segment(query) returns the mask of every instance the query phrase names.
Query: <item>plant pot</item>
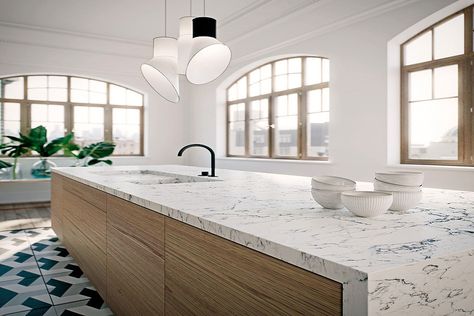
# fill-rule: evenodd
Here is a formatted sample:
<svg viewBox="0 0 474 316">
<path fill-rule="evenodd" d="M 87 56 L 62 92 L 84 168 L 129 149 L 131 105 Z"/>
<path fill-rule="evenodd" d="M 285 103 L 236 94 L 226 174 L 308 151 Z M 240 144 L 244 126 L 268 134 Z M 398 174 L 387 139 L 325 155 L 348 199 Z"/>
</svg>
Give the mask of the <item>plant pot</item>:
<svg viewBox="0 0 474 316">
<path fill-rule="evenodd" d="M 0 179 L 10 179 L 14 180 L 17 179 L 21 179 L 23 175 L 21 167 L 22 166 L 18 163 L 17 163 L 11 167 L 0 169 Z"/>
<path fill-rule="evenodd" d="M 32 165 L 31 172 L 32 176 L 36 178 L 49 178 L 51 175 L 51 168 L 57 166 L 54 162 L 50 161 L 46 158 L 39 158 L 41 159 Z"/>
</svg>

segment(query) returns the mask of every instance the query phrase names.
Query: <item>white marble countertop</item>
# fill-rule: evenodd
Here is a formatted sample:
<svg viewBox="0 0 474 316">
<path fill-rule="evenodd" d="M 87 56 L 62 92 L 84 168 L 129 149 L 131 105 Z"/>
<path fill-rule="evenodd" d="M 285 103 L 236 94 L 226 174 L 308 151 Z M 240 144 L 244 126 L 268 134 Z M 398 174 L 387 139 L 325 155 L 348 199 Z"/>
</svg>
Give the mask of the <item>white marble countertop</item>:
<svg viewBox="0 0 474 316">
<path fill-rule="evenodd" d="M 321 208 L 312 198 L 310 177 L 303 177 L 225 170 L 217 170 L 217 178 L 193 177 L 205 169 L 193 167 L 169 165 L 154 166 L 131 166 L 88 168 L 56 168 L 55 172 L 181 221 L 263 253 L 342 283 L 344 287 L 344 314 L 353 315 L 403 313 L 407 314 L 449 312 L 474 310 L 474 192 L 465 192 L 424 188 L 424 199 L 417 207 L 402 214 L 392 211 L 375 218 L 360 218 L 345 210 L 329 210 Z M 159 172 L 183 175 L 177 178 L 189 181 L 213 180 L 209 182 L 171 183 L 161 184 L 157 182 L 170 182 L 170 178 L 159 178 Z M 442 282 L 443 289 L 436 290 L 425 282 L 431 277 Z M 450 275 L 461 269 L 472 269 L 469 275 Z M 446 272 L 441 275 L 435 274 L 445 266 Z M 366 183 L 358 183 L 359 187 L 371 186 Z M 464 290 L 453 293 L 460 287 Z"/>
</svg>

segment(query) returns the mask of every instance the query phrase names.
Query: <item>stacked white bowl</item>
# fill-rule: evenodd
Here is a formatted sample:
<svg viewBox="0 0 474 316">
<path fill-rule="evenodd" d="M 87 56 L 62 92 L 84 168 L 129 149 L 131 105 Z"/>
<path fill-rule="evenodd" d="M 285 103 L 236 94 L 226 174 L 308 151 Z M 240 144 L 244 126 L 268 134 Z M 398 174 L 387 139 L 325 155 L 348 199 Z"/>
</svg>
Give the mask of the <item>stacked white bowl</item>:
<svg viewBox="0 0 474 316">
<path fill-rule="evenodd" d="M 331 176 L 321 176 L 317 177 L 312 177 L 312 195 L 316 202 L 325 208 L 334 209 L 340 209 L 344 207 L 341 200 L 341 193 L 347 191 L 354 191 L 356 188 L 356 182 L 349 179 L 339 177 Z"/>
<path fill-rule="evenodd" d="M 406 211 L 416 206 L 421 200 L 423 195 L 422 191 L 422 187 L 424 176 L 422 172 L 376 172 L 375 176 L 374 187 L 375 191 L 393 193 L 393 202 L 389 209 L 396 211 Z"/>
</svg>

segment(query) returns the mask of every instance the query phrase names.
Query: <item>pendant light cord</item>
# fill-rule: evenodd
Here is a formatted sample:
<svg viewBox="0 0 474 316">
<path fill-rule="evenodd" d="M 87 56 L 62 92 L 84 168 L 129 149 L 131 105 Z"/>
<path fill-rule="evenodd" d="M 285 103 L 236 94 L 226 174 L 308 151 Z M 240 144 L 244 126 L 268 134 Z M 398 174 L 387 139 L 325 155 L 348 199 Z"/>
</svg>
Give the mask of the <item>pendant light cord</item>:
<svg viewBox="0 0 474 316">
<path fill-rule="evenodd" d="M 206 16 L 206 0 L 203 0 L 203 8 L 204 6 L 203 11 L 203 16 Z"/>
<path fill-rule="evenodd" d="M 165 38 L 167 35 L 167 0 L 165 0 L 164 5 L 164 24 Z"/>
</svg>

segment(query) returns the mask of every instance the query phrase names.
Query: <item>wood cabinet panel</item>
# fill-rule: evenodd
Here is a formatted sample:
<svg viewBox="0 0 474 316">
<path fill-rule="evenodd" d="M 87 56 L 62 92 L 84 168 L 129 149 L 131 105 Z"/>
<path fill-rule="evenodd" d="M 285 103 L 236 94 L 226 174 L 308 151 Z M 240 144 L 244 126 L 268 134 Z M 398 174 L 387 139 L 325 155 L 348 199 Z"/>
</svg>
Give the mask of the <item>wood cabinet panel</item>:
<svg viewBox="0 0 474 316">
<path fill-rule="evenodd" d="M 118 230 L 126 234 L 151 252 L 164 259 L 164 216 L 155 212 L 139 206 L 132 203 L 116 197 L 109 195 L 107 197 L 107 219 L 108 225 L 112 225 Z"/>
<path fill-rule="evenodd" d="M 145 247 L 143 244 L 138 242 L 134 237 L 119 231 L 111 225 L 107 226 L 107 302 L 115 314 L 120 315 L 164 315 L 164 260 L 151 251 L 149 247 Z"/>
<path fill-rule="evenodd" d="M 105 253 L 106 251 L 106 213 L 84 200 L 64 189 L 63 196 L 64 199 L 63 204 L 63 211 L 64 209 L 63 217 L 67 217 L 70 221 L 74 223 L 78 229 L 98 247 Z"/>
<path fill-rule="evenodd" d="M 286 315 L 290 314 L 317 315 L 342 315 L 342 285 L 336 282 L 301 269 L 195 228 L 166 217 L 165 222 L 166 231 L 165 246 L 166 250 L 165 259 L 165 311 L 167 315 Z"/>
<path fill-rule="evenodd" d="M 106 279 L 106 254 L 87 238 L 79 229 L 67 216 L 63 220 L 63 233 L 64 237 L 63 242 L 68 250 L 79 265 L 85 274 L 96 288 L 102 297 L 106 297 L 107 280 Z"/>
<path fill-rule="evenodd" d="M 69 179 L 64 177 L 63 180 L 63 189 L 70 192 L 74 194 L 81 199 L 86 201 L 101 210 L 105 212 L 106 208 L 106 199 L 107 193 L 101 191 L 87 185 L 81 183 L 77 181 Z"/>
<path fill-rule="evenodd" d="M 52 227 L 59 239 L 63 240 L 62 228 L 63 196 L 62 181 L 63 177 L 53 172 L 51 182 L 51 223 Z"/>
</svg>

